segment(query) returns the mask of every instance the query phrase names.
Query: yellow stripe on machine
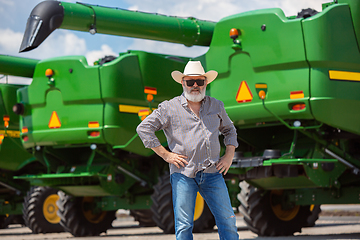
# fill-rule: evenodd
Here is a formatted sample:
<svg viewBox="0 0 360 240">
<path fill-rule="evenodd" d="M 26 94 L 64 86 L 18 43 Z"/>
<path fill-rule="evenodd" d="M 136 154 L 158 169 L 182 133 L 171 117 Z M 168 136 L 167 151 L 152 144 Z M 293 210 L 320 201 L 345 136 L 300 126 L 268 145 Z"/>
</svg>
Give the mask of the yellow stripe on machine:
<svg viewBox="0 0 360 240">
<path fill-rule="evenodd" d="M 355 72 L 341 71 L 329 70 L 329 78 L 335 80 L 353 81 L 360 81 L 360 74 L 359 72 Z"/>
<path fill-rule="evenodd" d="M 4 130 L 0 130 L 0 134 L 2 134 L 6 137 L 19 138 L 20 138 L 20 131 L 7 130 L 5 135 L 5 131 Z"/>
<path fill-rule="evenodd" d="M 119 111 L 122 112 L 128 113 L 132 113 L 139 114 L 137 113 L 141 110 L 149 110 L 149 111 L 151 110 L 147 107 L 140 106 L 126 105 L 119 105 Z"/>
</svg>

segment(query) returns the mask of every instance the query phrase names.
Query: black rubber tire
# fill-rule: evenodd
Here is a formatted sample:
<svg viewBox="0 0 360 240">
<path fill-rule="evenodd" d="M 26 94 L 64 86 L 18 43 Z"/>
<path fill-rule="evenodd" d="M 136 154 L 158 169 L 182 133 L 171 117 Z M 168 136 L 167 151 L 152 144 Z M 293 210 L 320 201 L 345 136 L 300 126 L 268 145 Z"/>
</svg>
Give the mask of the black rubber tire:
<svg viewBox="0 0 360 240">
<path fill-rule="evenodd" d="M 322 205 L 315 205 L 311 212 L 311 215 L 308 217 L 306 227 L 311 227 L 315 226 L 315 222 L 318 220 L 319 216 L 319 215 L 321 212 L 321 208 L 320 206 Z"/>
<path fill-rule="evenodd" d="M 45 214 L 43 210 L 43 205 L 47 197 L 56 194 L 58 190 L 48 187 L 31 187 L 27 194 L 24 198 L 23 209 L 23 218 L 26 226 L 32 230 L 32 232 L 36 234 L 41 233 L 51 233 L 64 232 L 64 230 L 58 221 L 58 223 L 52 223 L 47 220 L 44 215 Z M 53 206 L 54 211 L 56 211 L 56 206 Z"/>
<path fill-rule="evenodd" d="M 157 226 L 163 230 L 165 234 L 170 234 L 175 232 L 175 225 L 173 209 L 172 198 L 172 191 L 170 182 L 170 178 L 169 174 L 165 174 L 164 176 L 160 177 L 158 183 L 154 187 L 154 192 L 151 197 L 153 204 L 151 208 L 153 215 L 153 219 Z M 211 230 L 215 225 L 215 220 L 211 212 L 206 203 L 204 205 L 204 209 L 201 215 L 194 223 L 193 232 L 196 233 L 205 232 Z"/>
<path fill-rule="evenodd" d="M 152 227 L 157 226 L 152 217 L 153 215 L 151 210 L 149 209 L 142 209 L 140 210 L 130 210 L 130 215 L 134 217 L 135 221 L 138 221 L 140 227 Z"/>
<path fill-rule="evenodd" d="M 241 204 L 239 208 L 240 213 L 243 215 L 243 219 L 249 229 L 250 230 L 255 233 L 257 234 L 258 232 L 258 230 L 252 226 L 252 222 L 248 212 L 249 210 L 248 201 L 250 194 L 254 192 L 255 188 L 251 187 L 247 182 L 243 181 L 241 181 L 240 184 L 241 191 L 239 195 L 238 194 L 238 198 Z"/>
<path fill-rule="evenodd" d="M 251 186 L 248 186 L 244 185 L 240 185 L 242 194 L 240 194 L 239 199 L 241 203 L 240 211 L 244 216 L 244 220 L 250 230 L 260 236 L 288 236 L 292 235 L 296 232 L 301 232 L 301 228 L 307 226 L 307 220 L 311 214 L 310 210 L 310 206 L 300 206 L 299 210 L 295 216 L 291 220 L 285 221 L 278 218 L 274 213 L 271 206 L 271 196 L 270 198 L 271 191 L 266 191 L 255 188 Z"/>
<path fill-rule="evenodd" d="M 1 215 L 0 218 L 0 229 L 1 229 L 7 228 L 7 224 L 5 227 L 5 222 L 7 217 L 5 215 Z"/>
<path fill-rule="evenodd" d="M 58 216 L 61 218 L 60 223 L 63 226 L 64 230 L 70 233 L 76 237 L 97 236 L 111 228 L 112 228 L 112 223 L 115 218 L 115 211 L 109 211 L 100 213 L 101 219 L 97 222 L 92 222 L 87 219 L 84 214 L 85 214 L 83 209 L 84 207 L 83 203 L 84 197 L 74 197 L 67 195 L 61 191 L 58 192 L 59 198 L 57 202 L 58 210 Z"/>
</svg>

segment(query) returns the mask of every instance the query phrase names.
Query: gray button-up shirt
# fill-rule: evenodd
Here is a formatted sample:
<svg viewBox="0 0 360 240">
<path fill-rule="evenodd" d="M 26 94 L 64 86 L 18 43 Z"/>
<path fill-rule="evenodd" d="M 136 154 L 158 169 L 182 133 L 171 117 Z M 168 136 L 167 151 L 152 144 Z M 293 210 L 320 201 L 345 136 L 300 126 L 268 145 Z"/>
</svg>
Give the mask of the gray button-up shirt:
<svg viewBox="0 0 360 240">
<path fill-rule="evenodd" d="M 163 130 L 167 139 L 168 145 L 170 150 L 175 153 L 187 156 L 188 164 L 184 167 L 177 168 L 174 164 L 170 164 L 170 174 L 177 172 L 181 173 L 189 177 L 194 178 L 197 172 L 203 170 L 208 173 L 213 173 L 218 171 L 216 168 L 215 163 L 219 161 L 220 150 L 219 133 L 221 132 L 224 136 L 224 145 L 229 145 L 238 146 L 236 130 L 232 122 L 225 111 L 223 103 L 217 99 L 207 96 L 203 99 L 198 118 L 188 107 L 188 103 L 183 94 L 170 100 L 160 103 L 157 109 L 152 112 L 136 129 L 146 148 L 160 147 L 160 143 L 154 131 Z"/>
</svg>

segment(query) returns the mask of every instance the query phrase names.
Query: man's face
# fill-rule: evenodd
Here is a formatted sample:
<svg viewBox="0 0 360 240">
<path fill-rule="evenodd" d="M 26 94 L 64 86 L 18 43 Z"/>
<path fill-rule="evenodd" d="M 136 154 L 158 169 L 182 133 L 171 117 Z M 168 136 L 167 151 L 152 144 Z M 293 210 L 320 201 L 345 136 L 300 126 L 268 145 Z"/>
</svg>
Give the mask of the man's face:
<svg viewBox="0 0 360 240">
<path fill-rule="evenodd" d="M 200 102 L 205 96 L 207 81 L 205 77 L 203 76 L 185 76 L 182 81 L 184 92 L 185 97 L 190 101 L 195 102 Z"/>
</svg>

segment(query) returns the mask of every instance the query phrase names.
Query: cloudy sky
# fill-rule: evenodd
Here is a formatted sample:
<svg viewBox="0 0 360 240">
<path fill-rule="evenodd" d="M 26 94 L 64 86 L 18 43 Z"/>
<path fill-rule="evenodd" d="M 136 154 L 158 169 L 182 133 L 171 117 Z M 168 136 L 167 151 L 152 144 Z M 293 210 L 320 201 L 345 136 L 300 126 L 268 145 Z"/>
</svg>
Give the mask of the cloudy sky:
<svg viewBox="0 0 360 240">
<path fill-rule="evenodd" d="M 207 51 L 208 47 L 186 47 L 180 44 L 175 44 L 146 40 L 99 34 L 92 35 L 86 32 L 81 32 L 59 29 L 52 33 L 37 49 L 24 53 L 18 53 L 28 17 L 31 11 L 41 0 L 0 0 L 0 54 L 38 59 L 44 59 L 57 56 L 70 55 L 84 55 L 87 59 L 90 65 L 96 60 L 106 55 L 116 55 L 121 52 L 129 50 L 142 50 L 152 52 L 179 55 L 191 57 L 199 56 Z M 121 0 L 78 0 L 81 2 L 92 4 L 153 13 L 157 13 L 174 16 L 185 17 L 193 17 L 205 20 L 218 21 L 222 18 L 234 14 L 257 9 L 270 8 L 281 8 L 284 12 L 286 16 L 292 16 L 297 14 L 301 9 L 308 8 L 312 8 L 321 11 L 321 4 L 327 2 L 331 2 L 332 0 L 232 0 Z M 29 83 L 30 80 L 18 78 L 8 78 L 9 82 L 15 81 Z M 67 0 L 64 2 L 75 2 L 77 1 Z M 0 82 L 3 82 L 5 78 L 1 78 Z"/>
</svg>

